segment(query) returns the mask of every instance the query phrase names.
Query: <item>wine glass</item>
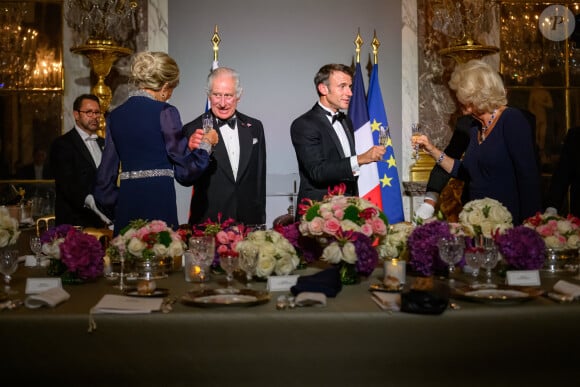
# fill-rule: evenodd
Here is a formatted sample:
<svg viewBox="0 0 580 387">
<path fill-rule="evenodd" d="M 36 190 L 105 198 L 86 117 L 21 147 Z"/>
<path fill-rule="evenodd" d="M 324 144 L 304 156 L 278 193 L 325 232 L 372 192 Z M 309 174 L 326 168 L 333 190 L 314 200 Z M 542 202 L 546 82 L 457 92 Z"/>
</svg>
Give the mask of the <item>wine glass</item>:
<svg viewBox="0 0 580 387">
<path fill-rule="evenodd" d="M 234 271 L 238 268 L 239 262 L 239 258 L 235 254 L 230 252 L 221 253 L 219 258 L 220 260 L 220 266 L 226 273 L 227 288 L 232 288 L 231 284 L 233 280 L 233 275 Z"/>
<path fill-rule="evenodd" d="M 246 276 L 247 284 L 249 285 L 252 279 L 256 269 L 258 263 L 259 253 L 259 249 L 255 246 L 249 245 L 244 247 L 240 250 L 239 261 L 239 267 L 246 272 Z"/>
<path fill-rule="evenodd" d="M 4 291 L 7 294 L 17 294 L 17 291 L 11 290 L 10 283 L 12 277 L 10 276 L 18 269 L 18 253 L 14 250 L 3 250 L 0 255 L 0 271 L 4 276 L 4 280 L 5 284 Z"/>
<path fill-rule="evenodd" d="M 212 112 L 207 112 L 202 115 L 202 125 L 204 132 L 204 133 L 208 133 L 212 128 L 213 130 L 213 117 L 211 113 Z"/>
<path fill-rule="evenodd" d="M 471 274 L 473 278 L 473 284 L 477 284 L 477 280 L 479 273 L 479 271 L 482 266 L 484 262 L 485 254 L 484 250 L 480 248 L 470 248 L 465 250 L 465 261 L 467 265 L 471 270 Z"/>
<path fill-rule="evenodd" d="M 419 152 L 420 148 L 419 144 L 415 144 L 415 139 L 419 136 L 423 134 L 422 129 L 422 127 L 420 123 L 413 123 L 411 127 L 412 134 L 413 152 L 413 157 L 415 160 L 419 159 Z"/>
<path fill-rule="evenodd" d="M 32 252 L 34 253 L 36 262 L 36 268 L 42 268 L 42 258 L 40 254 L 42 250 L 42 245 L 40 237 L 36 236 L 31 236 L 29 241 L 29 245 Z"/>
<path fill-rule="evenodd" d="M 455 281 L 451 277 L 455 270 L 455 265 L 462 259 L 465 246 L 464 240 L 462 237 L 453 236 L 449 237 L 444 237 L 440 239 L 437 243 L 441 260 L 449 265 L 448 269 L 449 273 L 449 282 Z"/>
<path fill-rule="evenodd" d="M 486 269 L 486 279 L 487 284 L 492 284 L 492 275 L 493 277 L 492 271 L 499 262 L 499 254 L 496 245 L 491 245 L 489 246 L 483 246 L 483 253 L 484 257 L 482 267 Z"/>
</svg>

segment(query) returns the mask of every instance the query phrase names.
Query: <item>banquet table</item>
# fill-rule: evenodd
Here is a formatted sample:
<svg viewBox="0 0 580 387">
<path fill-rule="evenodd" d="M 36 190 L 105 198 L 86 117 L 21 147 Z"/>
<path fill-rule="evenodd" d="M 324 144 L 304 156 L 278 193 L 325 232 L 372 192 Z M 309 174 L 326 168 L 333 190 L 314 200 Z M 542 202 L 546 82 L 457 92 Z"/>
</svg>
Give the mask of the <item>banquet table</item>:
<svg viewBox="0 0 580 387">
<path fill-rule="evenodd" d="M 329 298 L 326 307 L 299 307 L 283 310 L 276 310 L 276 297 L 289 292 L 271 292 L 272 299 L 264 304 L 245 307 L 220 307 L 204 308 L 176 303 L 171 312 L 133 315 L 93 314 L 97 329 L 89 334 L 89 310 L 106 294 L 120 294 L 105 277 L 82 285 L 63 285 L 71 299 L 53 308 L 29 309 L 24 307 L 0 312 L 0 343 L 4 386 L 40 383 L 44 385 L 205 386 L 464 386 L 537 386 L 577 383 L 580 378 L 580 303 L 558 303 L 544 297 L 508 305 L 498 305 L 457 300 L 460 310 L 447 309 L 442 315 L 425 315 L 383 311 L 371 299 L 369 285 L 378 281 L 383 269 L 377 269 L 370 277 L 355 285 L 345 286 L 336 298 Z M 191 290 L 199 289 L 199 284 L 185 282 L 183 272 L 175 272 L 158 281 L 158 286 L 169 289 L 171 296 L 179 298 Z M 14 276 L 12 287 L 23 297 L 27 277 L 47 277 L 43 270 L 20 266 Z M 542 286 L 548 290 L 559 277 L 542 274 Z M 214 275 L 206 287 L 224 287 L 222 275 Z M 254 282 L 253 289 L 265 289 L 266 282 Z M 566 275 L 565 280 L 579 284 L 571 275 Z M 309 268 L 296 274 L 311 274 L 313 269 Z M 234 286 L 243 287 L 244 283 L 236 281 Z"/>
</svg>

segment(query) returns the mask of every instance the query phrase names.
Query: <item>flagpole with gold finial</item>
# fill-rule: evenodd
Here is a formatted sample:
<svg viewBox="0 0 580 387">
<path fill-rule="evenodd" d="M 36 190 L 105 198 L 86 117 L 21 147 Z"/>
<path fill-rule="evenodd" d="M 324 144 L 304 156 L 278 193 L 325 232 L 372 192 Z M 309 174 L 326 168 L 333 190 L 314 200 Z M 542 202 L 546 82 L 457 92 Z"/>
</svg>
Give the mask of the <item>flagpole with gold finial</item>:
<svg viewBox="0 0 580 387">
<path fill-rule="evenodd" d="M 360 29 L 359 27 L 357 34 L 357 35 L 354 41 L 355 46 L 356 58 L 356 63 L 360 63 L 360 55 L 361 47 L 364 42 L 361 36 L 360 35 Z"/>
<path fill-rule="evenodd" d="M 373 55 L 374 64 L 378 64 L 378 50 L 380 46 L 380 42 L 377 37 L 376 34 L 376 30 L 374 30 L 374 34 L 373 39 L 371 43 Z"/>
<path fill-rule="evenodd" d="M 216 23 L 214 30 L 213 37 L 212 35 L 211 41 L 213 45 L 214 59 L 213 58 L 214 63 L 218 63 L 219 49 L 219 45 L 221 41 L 218 30 L 218 26 Z"/>
</svg>

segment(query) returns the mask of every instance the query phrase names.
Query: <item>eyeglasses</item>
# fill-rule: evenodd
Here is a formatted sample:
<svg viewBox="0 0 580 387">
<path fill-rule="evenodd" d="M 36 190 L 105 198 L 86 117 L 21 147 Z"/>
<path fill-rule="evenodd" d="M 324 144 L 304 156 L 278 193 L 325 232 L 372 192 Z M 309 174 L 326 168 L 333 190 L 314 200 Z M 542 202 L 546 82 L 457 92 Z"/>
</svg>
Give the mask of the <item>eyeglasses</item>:
<svg viewBox="0 0 580 387">
<path fill-rule="evenodd" d="M 84 111 L 78 110 L 79 113 L 82 113 L 89 117 L 101 116 L 101 112 L 99 111 L 91 111 L 93 110 Z"/>
</svg>

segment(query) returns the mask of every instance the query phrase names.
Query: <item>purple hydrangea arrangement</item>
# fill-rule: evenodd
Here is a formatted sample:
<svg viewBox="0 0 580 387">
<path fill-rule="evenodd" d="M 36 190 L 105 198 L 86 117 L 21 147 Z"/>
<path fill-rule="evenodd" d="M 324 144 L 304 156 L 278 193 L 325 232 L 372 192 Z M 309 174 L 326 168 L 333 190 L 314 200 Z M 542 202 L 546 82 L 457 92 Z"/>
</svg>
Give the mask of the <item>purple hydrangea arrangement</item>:
<svg viewBox="0 0 580 387">
<path fill-rule="evenodd" d="M 543 238 L 535 230 L 525 226 L 517 226 L 496 237 L 495 241 L 499 251 L 502 255 L 507 265 L 514 269 L 521 270 L 534 270 L 542 268 L 545 260 L 545 244 Z"/>
<path fill-rule="evenodd" d="M 450 237 L 452 234 L 450 230 L 449 224 L 443 221 L 432 221 L 417 227 L 412 231 L 407 240 L 407 246 L 409 253 L 409 266 L 418 274 L 424 276 L 430 276 L 437 272 L 446 272 L 447 264 L 440 259 L 437 243 L 442 237 Z"/>
</svg>

